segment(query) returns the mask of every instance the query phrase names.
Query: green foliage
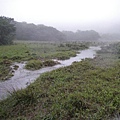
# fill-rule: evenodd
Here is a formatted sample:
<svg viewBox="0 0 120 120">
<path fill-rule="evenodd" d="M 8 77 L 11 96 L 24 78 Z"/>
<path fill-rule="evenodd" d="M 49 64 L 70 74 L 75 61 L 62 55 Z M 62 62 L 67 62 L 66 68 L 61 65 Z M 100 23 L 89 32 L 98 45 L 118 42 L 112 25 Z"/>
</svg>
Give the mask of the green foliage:
<svg viewBox="0 0 120 120">
<path fill-rule="evenodd" d="M 44 66 L 53 66 L 59 63 L 52 60 L 45 60 L 43 63 Z"/>
<path fill-rule="evenodd" d="M 29 60 L 25 66 L 26 69 L 33 70 L 37 70 L 43 67 L 49 66 L 53 66 L 59 63 L 52 60 L 47 60 L 43 61 L 37 60 L 30 60 L 30 62 Z"/>
<path fill-rule="evenodd" d="M 94 60 L 91 61 L 92 64 L 103 68 L 107 68 L 113 66 L 114 66 L 114 64 L 118 63 L 118 62 L 120 59 L 120 52 L 119 54 L 120 48 L 120 43 L 116 43 L 112 44 L 109 44 L 109 46 L 105 46 L 101 48 L 103 49 L 99 51 L 98 50 L 97 55 Z"/>
<path fill-rule="evenodd" d="M 1 112 L 0 110 L 0 115 L 4 118 L 6 118 L 5 113 L 7 113 L 7 118 L 12 119 L 10 118 L 22 116 L 28 119 L 50 119 L 54 120 L 69 119 L 71 120 L 76 119 L 80 120 L 83 119 L 88 120 L 90 119 L 95 120 L 102 119 L 106 120 L 110 117 L 120 112 L 120 91 L 119 87 L 120 83 L 120 66 L 116 65 L 115 66 L 110 68 L 104 69 L 91 65 L 89 61 L 87 60 L 86 60 L 81 62 L 77 62 L 70 66 L 63 68 L 58 69 L 51 72 L 45 73 L 40 76 L 37 80 L 26 89 L 22 91 L 19 91 L 14 94 L 7 100 L 1 102 L 0 104 Z M 5 102 L 7 107 L 3 107 L 3 102 L 4 104 Z M 31 114 L 32 118 L 28 115 Z M 14 111 L 17 109 L 17 112 Z M 10 101 L 11 99 L 12 103 Z M 23 112 L 26 111 L 26 113 Z"/>
<path fill-rule="evenodd" d="M 84 44 L 81 44 L 77 42 L 72 42 L 74 43 L 66 43 L 66 46 L 73 50 L 78 50 L 87 49 L 89 47 Z"/>
<path fill-rule="evenodd" d="M 56 52 L 51 55 L 53 58 L 58 58 L 56 59 L 62 60 L 69 59 L 71 57 L 75 57 L 79 49 L 80 50 L 87 49 L 88 47 L 88 45 L 83 44 L 85 43 L 75 42 L 65 42 L 67 43 L 63 43 L 59 44 L 59 45 Z"/>
<path fill-rule="evenodd" d="M 68 59 L 73 56 L 75 56 L 77 52 L 76 52 L 75 48 L 76 47 L 75 44 L 77 44 L 77 46 L 83 46 L 78 48 L 80 49 L 87 48 L 88 45 L 84 45 L 84 43 L 79 43 L 77 42 L 73 43 L 74 42 L 65 43 L 47 42 L 36 42 L 30 41 L 32 42 L 24 41 L 15 41 L 14 45 L 7 46 L 9 45 L 4 46 L 0 46 L 0 76 L 0 80 L 5 80 L 11 76 L 13 75 L 9 72 L 11 71 L 10 66 L 13 62 L 18 62 L 32 60 L 38 59 L 42 61 L 45 61 L 43 67 L 48 65 L 49 66 L 55 65 L 56 63 L 50 60 L 53 59 Z M 73 44 L 74 47 L 71 47 L 72 45 Z M 69 45 L 69 46 L 67 45 L 68 43 Z M 33 69 L 32 67 L 31 69 Z M 33 66 L 34 68 L 34 65 Z"/>
<path fill-rule="evenodd" d="M 29 61 L 28 61 L 25 67 L 26 69 L 35 70 L 39 69 L 43 67 L 43 63 L 39 60 L 31 60 Z"/>
<path fill-rule="evenodd" d="M 10 60 L 4 59 L 6 60 L 1 60 L 0 63 L 0 78 L 1 80 L 5 80 L 12 76 L 12 75 L 13 74 L 8 71 L 12 71 L 11 70 L 10 66 L 12 62 Z"/>
<path fill-rule="evenodd" d="M 14 19 L 5 17 L 2 17 L 1 15 L 0 20 L 0 45 L 3 45 L 12 44 L 13 39 L 15 31 L 15 30 L 14 21 L 13 23 Z"/>
<path fill-rule="evenodd" d="M 30 105 L 35 103 L 33 102 L 37 102 L 37 95 L 34 91 L 35 88 L 32 86 L 30 87 L 29 87 L 25 90 L 21 90 L 15 91 L 12 93 L 11 94 L 16 101 L 15 104 L 16 106 L 20 104 L 21 104 L 22 108 L 23 107 Z"/>
<path fill-rule="evenodd" d="M 18 45 L 13 45 L 7 46 L 9 45 L 4 46 L 0 46 L 0 80 L 5 80 L 12 76 L 10 65 L 11 67 L 12 63 L 16 61 L 17 62 L 24 60 L 27 60 L 31 58 L 32 57 L 25 52 L 28 51 L 28 47 L 24 46 L 26 45 L 20 44 L 16 44 Z"/>
<path fill-rule="evenodd" d="M 75 57 L 76 56 L 76 52 L 74 51 L 66 51 L 62 52 L 56 52 L 56 53 L 52 55 L 54 59 L 55 57 L 59 60 L 65 60 L 70 58 L 71 57 Z"/>
<path fill-rule="evenodd" d="M 120 65 L 119 54 L 120 46 L 119 48 L 120 43 L 117 44 L 111 45 L 102 49 L 94 59 L 87 59 L 80 62 L 75 62 L 70 66 L 62 68 L 49 72 L 43 74 L 32 84 L 27 88 L 23 90 L 16 91 L 7 99 L 0 102 L 0 120 L 22 119 L 55 120 L 107 120 L 111 118 L 114 119 L 114 115 L 120 114 Z M 22 56 L 25 56 L 28 61 L 29 56 L 36 58 L 40 57 L 42 59 L 49 58 L 53 55 L 57 58 L 58 56 L 54 54 L 59 52 L 64 53 L 68 53 L 66 52 L 75 48 L 71 45 L 67 45 L 63 43 L 58 44 L 48 43 L 50 44 L 45 43 L 41 44 L 30 44 L 20 45 L 25 49 L 18 50 L 18 48 L 22 48 L 17 44 L 16 48 L 19 52 L 15 55 L 14 49 L 10 49 L 10 46 L 8 47 L 11 51 L 8 55 L 6 51 L 5 54 L 6 55 L 0 54 L 0 58 L 1 64 L 10 65 L 12 61 L 13 56 L 18 56 L 23 52 Z M 54 64 L 52 62 L 52 61 L 42 62 L 43 66 Z M 24 60 L 24 57 L 21 57 L 21 60 Z M 2 53 L 3 48 L 0 48 Z M 5 52 L 7 49 L 5 45 Z"/>
<path fill-rule="evenodd" d="M 23 90 L 21 90 L 16 91 L 15 89 L 13 93 L 9 93 L 13 96 L 12 99 L 9 99 L 5 100 L 5 102 L 2 102 L 4 110 L 4 112 L 2 108 L 0 108 L 0 118 L 1 120 L 5 118 L 8 118 L 9 117 L 9 113 L 8 111 L 12 109 L 10 107 L 13 106 L 15 106 L 14 110 L 12 110 L 12 113 L 20 115 L 21 114 L 25 113 L 24 111 L 27 107 L 29 110 L 29 106 L 30 106 L 37 102 L 37 97 L 38 97 L 36 93 L 34 91 L 36 88 L 34 86 L 30 86 L 32 87 L 29 87 L 25 90 L 21 89 Z M 19 116 L 18 118 L 17 116 L 18 120 L 20 119 L 25 120 L 27 119 L 23 116 Z M 7 105 L 7 101 L 6 103 L 7 100 L 10 102 L 9 107 L 10 109 L 8 109 L 6 105 Z M 13 115 L 13 120 L 14 120 L 14 116 Z M 19 109 L 20 111 L 17 110 Z M 15 119 L 16 120 L 16 116 Z"/>
</svg>

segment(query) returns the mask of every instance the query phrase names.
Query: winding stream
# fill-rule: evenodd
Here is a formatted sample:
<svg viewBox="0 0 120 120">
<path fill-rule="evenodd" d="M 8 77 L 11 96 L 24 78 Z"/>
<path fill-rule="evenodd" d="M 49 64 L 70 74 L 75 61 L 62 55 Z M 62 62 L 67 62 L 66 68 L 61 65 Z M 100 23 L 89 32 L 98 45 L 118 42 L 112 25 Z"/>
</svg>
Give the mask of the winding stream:
<svg viewBox="0 0 120 120">
<path fill-rule="evenodd" d="M 48 67 L 33 71 L 31 71 L 24 69 L 25 63 L 16 63 L 14 64 L 19 66 L 19 67 L 15 72 L 13 77 L 6 81 L 2 82 L 0 82 L 0 100 L 5 99 L 9 94 L 9 92 L 13 92 L 12 91 L 21 89 L 25 88 L 31 83 L 35 81 L 42 73 L 51 71 L 57 69 L 61 67 L 69 66 L 70 65 L 74 62 L 77 61 L 81 61 L 82 59 L 89 58 L 94 58 L 96 54 L 96 51 L 102 49 L 99 47 L 90 47 L 89 49 L 80 51 L 79 52 L 76 56 L 77 57 L 71 57 L 70 59 L 66 60 L 59 60 L 57 61 L 61 63 L 52 67 Z"/>
</svg>

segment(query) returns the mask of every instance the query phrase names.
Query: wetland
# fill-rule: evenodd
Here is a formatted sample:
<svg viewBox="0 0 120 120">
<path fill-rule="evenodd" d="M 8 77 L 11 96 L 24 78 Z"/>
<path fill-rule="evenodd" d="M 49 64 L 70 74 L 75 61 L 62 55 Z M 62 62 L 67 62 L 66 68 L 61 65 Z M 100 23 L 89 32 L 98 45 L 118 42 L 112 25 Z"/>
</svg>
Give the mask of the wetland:
<svg viewBox="0 0 120 120">
<path fill-rule="evenodd" d="M 17 72 L 12 73 L 13 74 L 8 76 L 8 74 L 11 74 L 11 69 L 10 67 L 13 63 L 17 62 L 18 70 L 23 69 L 25 65 L 24 61 L 38 60 L 43 61 L 56 59 L 62 64 L 58 64 L 52 67 L 51 66 L 45 68 L 54 68 L 56 66 L 62 66 L 62 67 L 48 71 L 44 73 L 39 73 L 35 81 L 29 85 L 26 89 L 15 90 L 15 88 L 13 92 L 9 92 L 10 96 L 5 99 L 0 101 L 0 119 L 13 120 L 20 119 L 25 120 L 29 119 L 42 120 L 88 120 L 111 120 L 119 119 L 120 109 L 120 74 L 120 43 L 109 43 L 109 46 L 102 43 L 84 43 L 77 42 L 57 43 L 51 42 L 49 43 L 45 42 L 41 43 L 27 42 L 20 42 L 16 41 L 14 45 L 8 46 L 1 46 L 0 49 L 1 54 L 0 55 L 0 72 L 1 82 L 8 82 L 8 79 L 12 79 Z M 74 62 L 69 62 L 67 61 L 72 60 L 76 57 L 79 56 L 78 51 L 81 51 L 81 54 L 84 53 L 85 56 L 82 60 Z M 89 49 L 95 50 L 95 47 L 88 49 L 91 46 L 97 46 L 101 44 L 102 45 L 101 50 L 97 49 L 98 51 L 93 52 L 91 58 L 86 56 L 91 56 Z M 38 71 L 39 70 L 23 70 L 31 72 Z M 85 54 L 85 51 L 90 54 Z M 41 70 L 46 70 L 43 67 Z M 4 55 L 2 53 L 4 49 Z M 22 60 L 23 64 L 20 64 Z M 25 78 L 24 83 L 26 84 Z M 34 73 L 32 76 L 34 77 Z"/>
</svg>

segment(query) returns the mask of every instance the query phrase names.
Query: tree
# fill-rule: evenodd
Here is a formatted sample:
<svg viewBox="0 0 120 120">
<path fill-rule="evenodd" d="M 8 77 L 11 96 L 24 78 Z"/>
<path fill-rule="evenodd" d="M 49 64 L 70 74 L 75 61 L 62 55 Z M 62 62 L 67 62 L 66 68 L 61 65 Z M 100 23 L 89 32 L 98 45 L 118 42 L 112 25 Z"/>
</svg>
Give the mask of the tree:
<svg viewBox="0 0 120 120">
<path fill-rule="evenodd" d="M 0 45 L 3 45 L 12 44 L 15 33 L 15 32 L 16 28 L 15 30 L 14 19 L 13 18 L 3 17 L 5 16 L 0 16 Z"/>
<path fill-rule="evenodd" d="M 50 27 L 43 25 L 36 25 L 32 23 L 29 24 L 25 22 L 17 22 L 15 23 L 16 27 L 16 39 L 21 40 L 31 40 L 46 41 L 44 40 L 49 41 L 64 41 L 65 39 L 65 35 L 61 32 L 59 31 L 55 28 L 48 26 Z"/>
</svg>

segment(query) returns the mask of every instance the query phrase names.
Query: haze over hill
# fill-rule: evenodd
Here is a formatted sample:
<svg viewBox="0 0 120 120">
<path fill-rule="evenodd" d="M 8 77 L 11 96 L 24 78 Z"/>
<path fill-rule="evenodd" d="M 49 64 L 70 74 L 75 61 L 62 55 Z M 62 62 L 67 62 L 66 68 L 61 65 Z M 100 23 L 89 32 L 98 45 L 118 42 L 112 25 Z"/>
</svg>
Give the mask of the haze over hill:
<svg viewBox="0 0 120 120">
<path fill-rule="evenodd" d="M 78 30 L 77 32 L 68 31 L 64 31 L 62 32 L 58 30 L 55 28 L 48 26 L 42 25 L 38 25 L 32 24 L 34 23 L 29 24 L 25 22 L 15 22 L 16 30 L 16 39 L 21 40 L 31 40 L 46 41 L 46 40 L 49 41 L 67 41 L 65 40 L 70 41 L 72 40 L 77 41 L 89 41 L 98 40 L 100 37 L 99 33 L 95 32 L 97 31 L 92 30 L 82 31 Z"/>
<path fill-rule="evenodd" d="M 52 26 L 57 29 L 61 31 L 65 30 L 66 31 L 72 31 L 76 32 L 78 29 L 83 31 L 88 30 L 94 30 L 100 33 L 120 33 L 120 22 L 119 24 L 120 18 L 120 9 L 119 4 L 120 6 L 120 0 L 11 0 L 13 1 L 7 0 L 0 0 L 0 15 L 9 17 L 13 18 L 17 21 L 21 22 L 25 21 L 29 23 L 39 24 L 43 24 L 47 26 Z"/>
<path fill-rule="evenodd" d="M 16 30 L 16 39 L 21 40 L 38 40 L 42 41 L 46 40 L 51 41 L 51 40 L 56 41 L 61 41 L 65 40 L 65 35 L 63 33 L 52 27 L 50 27 L 43 25 L 36 25 L 32 23 L 30 24 L 25 23 L 27 22 L 15 22 Z"/>
</svg>

